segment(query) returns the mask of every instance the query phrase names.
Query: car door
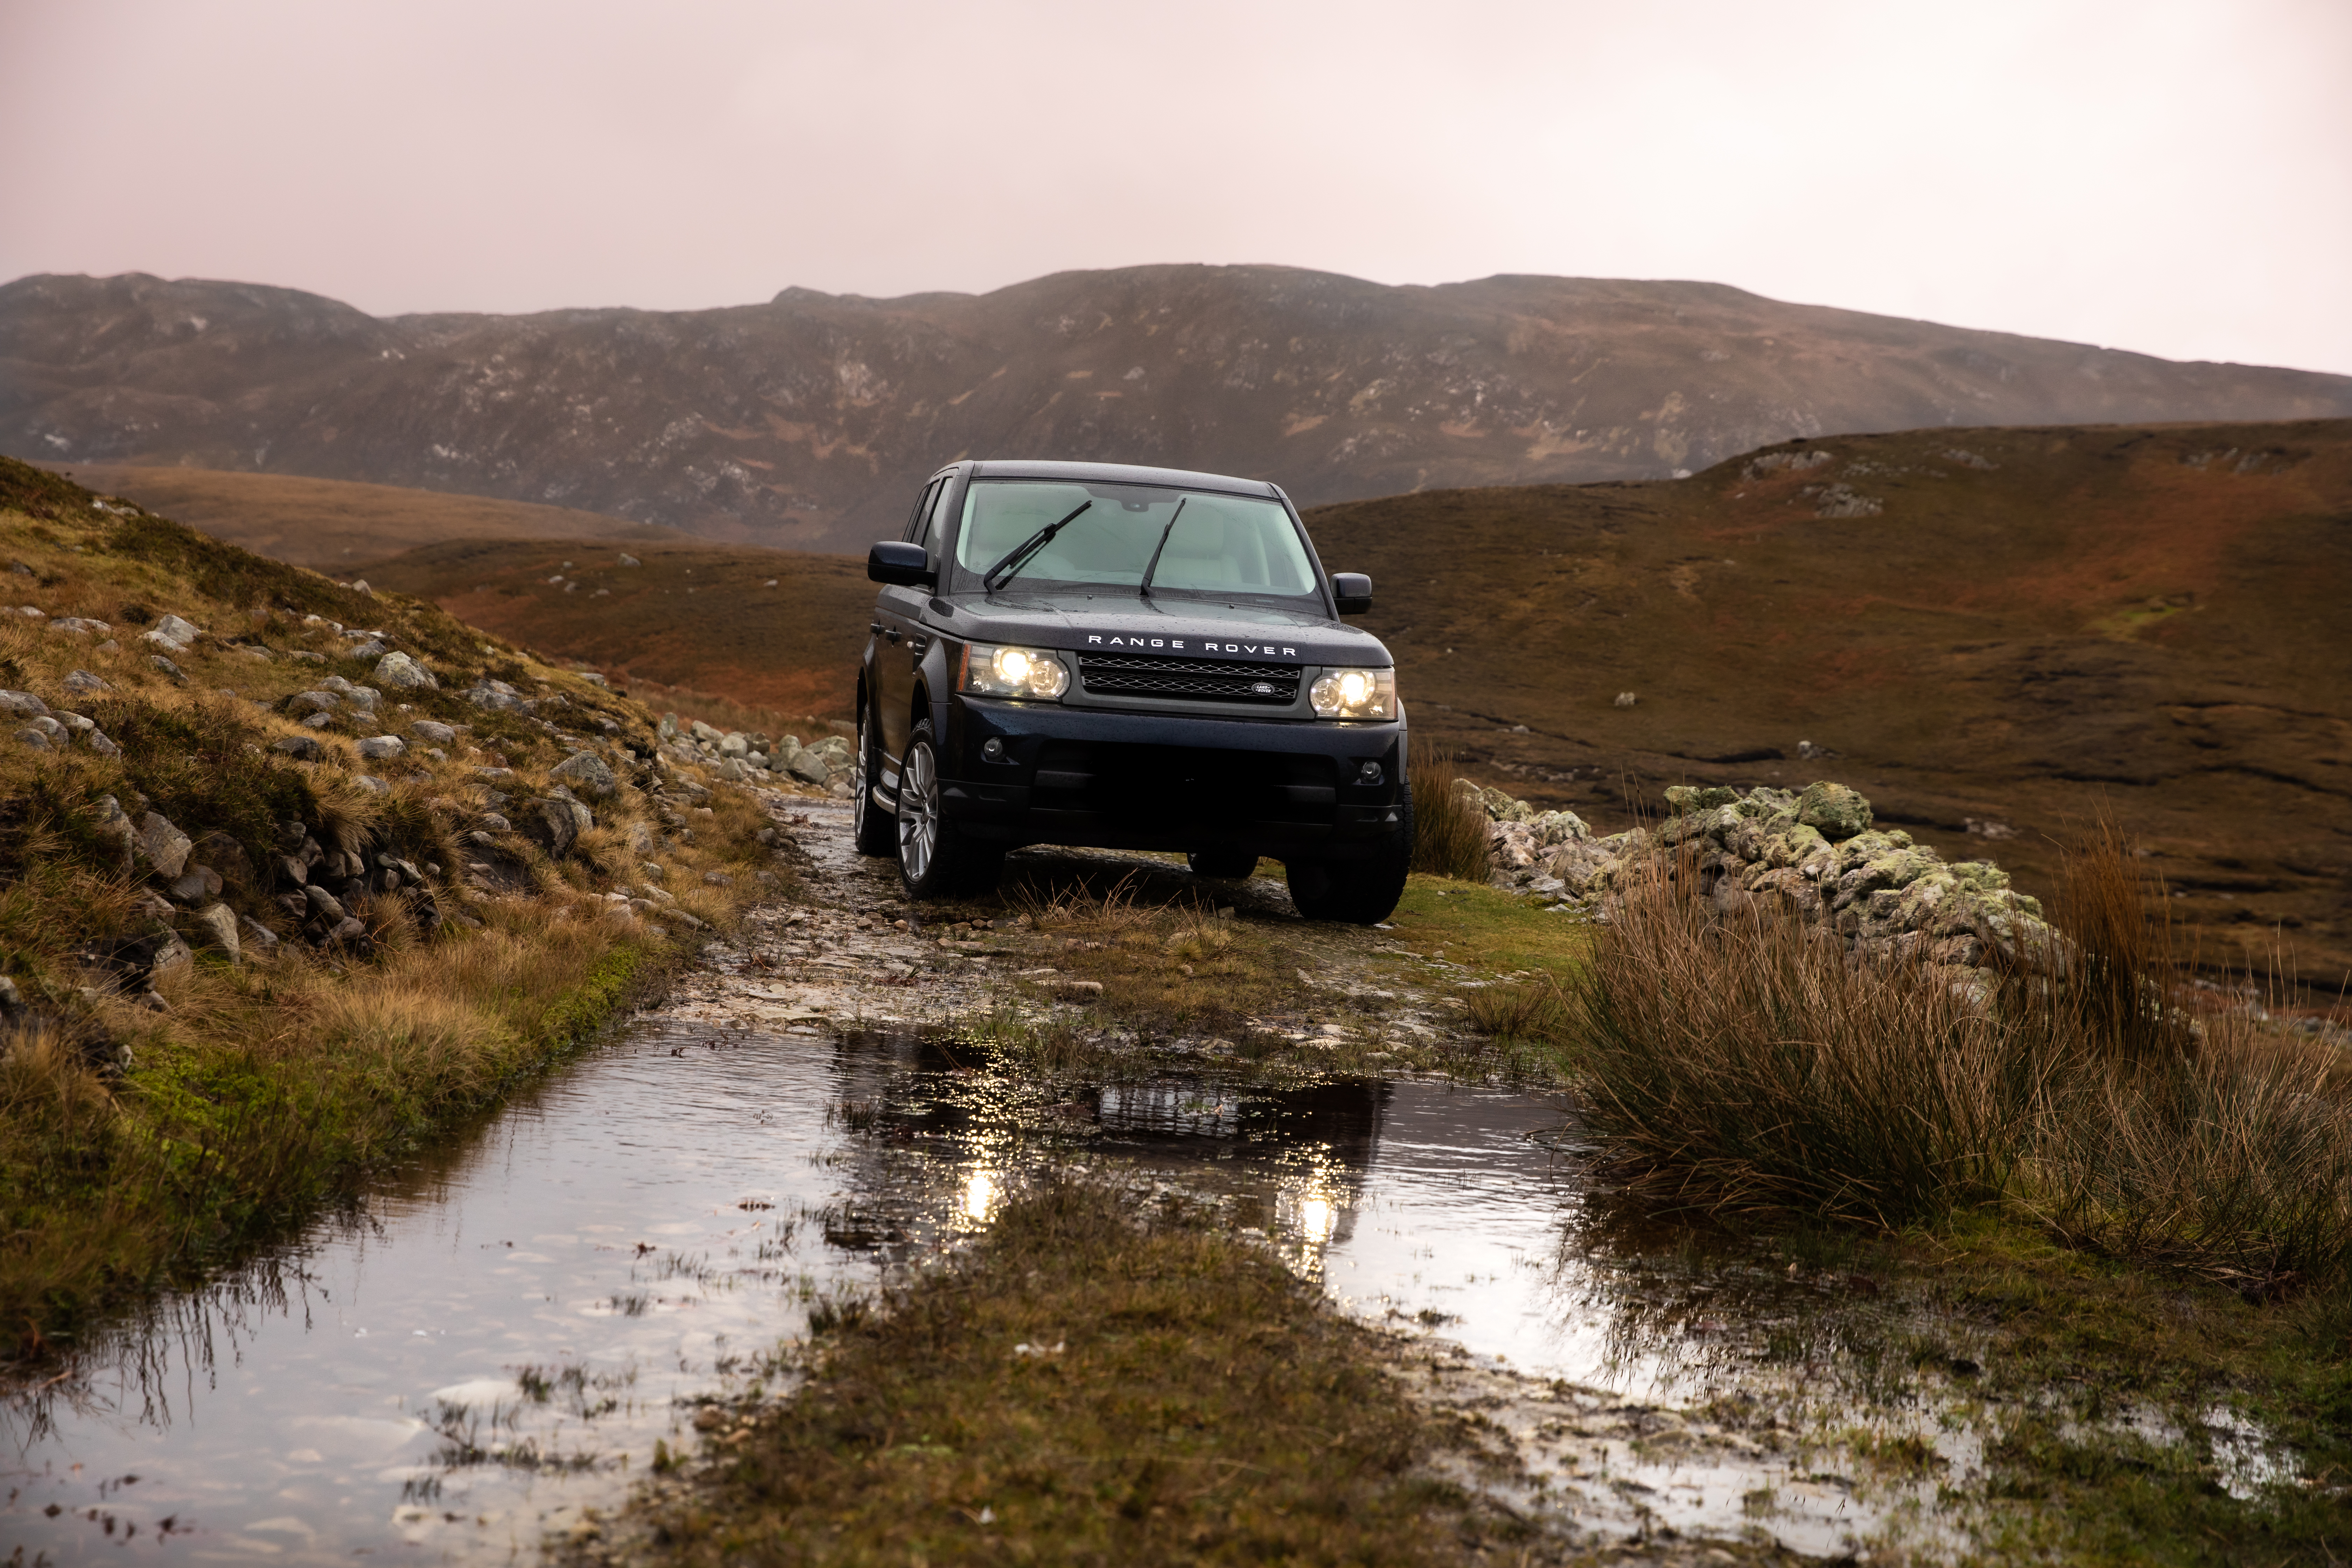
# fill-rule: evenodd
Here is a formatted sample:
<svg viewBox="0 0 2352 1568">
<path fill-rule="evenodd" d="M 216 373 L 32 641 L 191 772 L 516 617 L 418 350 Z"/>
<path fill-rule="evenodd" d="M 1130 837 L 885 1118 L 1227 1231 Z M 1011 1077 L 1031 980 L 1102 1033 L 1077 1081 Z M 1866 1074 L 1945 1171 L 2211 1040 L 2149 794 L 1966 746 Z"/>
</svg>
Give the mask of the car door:
<svg viewBox="0 0 2352 1568">
<path fill-rule="evenodd" d="M 877 715 L 885 753 L 884 789 L 896 793 L 898 763 L 904 755 L 912 721 L 911 708 L 915 657 L 910 652 L 908 638 L 923 635 L 918 630 L 922 607 L 929 595 L 929 588 L 893 584 L 884 586 L 877 595 L 873 630 L 878 638 L 873 668 Z M 908 542 L 921 539 L 946 483 L 943 478 L 928 484 L 908 519 L 904 536 Z"/>
</svg>

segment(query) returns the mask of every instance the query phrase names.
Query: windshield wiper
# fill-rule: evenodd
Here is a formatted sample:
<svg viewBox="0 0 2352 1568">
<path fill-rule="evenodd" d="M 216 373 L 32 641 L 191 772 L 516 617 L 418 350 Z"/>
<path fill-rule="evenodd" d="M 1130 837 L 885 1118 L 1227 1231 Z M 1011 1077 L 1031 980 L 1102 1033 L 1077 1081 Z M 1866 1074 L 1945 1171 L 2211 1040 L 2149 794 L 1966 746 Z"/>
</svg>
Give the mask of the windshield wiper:
<svg viewBox="0 0 2352 1568">
<path fill-rule="evenodd" d="M 1000 583 L 1016 574 L 1028 559 L 1052 541 L 1061 529 L 1092 506 L 1094 500 L 1090 498 L 1059 520 L 1038 530 L 996 563 L 982 577 L 983 588 L 992 593 Z"/>
<path fill-rule="evenodd" d="M 1158 563 L 1188 497 L 1181 497 L 1168 524 L 1164 528 L 1139 586 L 1139 597 L 1150 597 L 1150 584 Z"/>
</svg>

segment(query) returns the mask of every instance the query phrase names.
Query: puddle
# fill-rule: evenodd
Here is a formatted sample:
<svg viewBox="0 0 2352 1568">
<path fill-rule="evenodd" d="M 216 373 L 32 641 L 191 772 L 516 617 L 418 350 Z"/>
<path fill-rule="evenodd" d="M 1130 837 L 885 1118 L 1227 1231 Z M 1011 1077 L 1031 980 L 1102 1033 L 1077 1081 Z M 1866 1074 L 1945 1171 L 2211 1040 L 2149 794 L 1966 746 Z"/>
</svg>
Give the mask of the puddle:
<svg viewBox="0 0 2352 1568">
<path fill-rule="evenodd" d="M 529 1551 L 585 1502 L 610 1507 L 660 1440 L 690 1440 L 691 1400 L 756 1376 L 761 1352 L 803 1330 L 811 1305 L 978 1225 L 1035 1160 L 1082 1151 L 1219 1204 L 1358 1312 L 1396 1323 L 1426 1323 L 1486 1362 L 1592 1384 L 1614 1382 L 1608 1308 L 1563 1291 L 1558 1238 L 1578 1186 L 1575 1164 L 1552 1148 L 1561 1109 L 1542 1098 L 1420 1082 L 1357 1081 L 1247 1095 L 1207 1078 L 1110 1086 L 1046 1110 L 1069 1133 L 1039 1133 L 1040 1108 L 1008 1082 L 908 1036 L 727 1032 L 655 1020 L 513 1106 L 458 1154 L 373 1196 L 364 1214 L 323 1226 L 301 1247 L 172 1305 L 88 1357 L 80 1378 L 12 1403 L 6 1536 L 61 1563 L 110 1559 L 127 1544 L 195 1560 L 478 1560 Z"/>
</svg>

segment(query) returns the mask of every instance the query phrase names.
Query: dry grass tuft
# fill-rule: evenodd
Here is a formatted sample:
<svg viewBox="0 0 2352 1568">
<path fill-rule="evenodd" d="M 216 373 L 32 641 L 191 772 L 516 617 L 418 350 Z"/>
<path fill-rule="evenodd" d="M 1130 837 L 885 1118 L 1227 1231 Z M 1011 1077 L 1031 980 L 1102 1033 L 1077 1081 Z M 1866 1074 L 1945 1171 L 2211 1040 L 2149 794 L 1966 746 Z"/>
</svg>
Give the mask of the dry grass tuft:
<svg viewBox="0 0 2352 1568">
<path fill-rule="evenodd" d="M 1593 1126 L 1609 1137 L 1641 1187 L 1708 1207 L 1782 1207 L 1892 1227 L 1937 1220 L 1969 1205 L 1997 1205 L 2027 1214 L 2074 1246 L 2183 1267 L 2263 1293 L 2342 1280 L 2352 1273 L 2352 1100 L 2336 1052 L 2267 1029 L 2243 1010 L 2194 1019 L 2181 1007 L 2160 907 L 2134 873 L 2121 837 L 2105 826 L 2068 856 L 2064 891 L 2053 907 L 2067 947 L 2004 975 L 1988 994 L 1913 958 L 1849 956 L 1834 935 L 1794 918 L 1749 913 L 1724 920 L 1693 896 L 1694 868 L 1660 860 L 1630 892 L 1570 993 L 1580 1047 L 1574 1062 Z"/>
<path fill-rule="evenodd" d="M 1412 747 L 1410 772 L 1414 819 L 1413 870 L 1455 879 L 1484 883 L 1492 873 L 1492 845 L 1489 822 L 1484 811 L 1456 787 L 1460 778 L 1453 752 L 1432 745 Z"/>
</svg>

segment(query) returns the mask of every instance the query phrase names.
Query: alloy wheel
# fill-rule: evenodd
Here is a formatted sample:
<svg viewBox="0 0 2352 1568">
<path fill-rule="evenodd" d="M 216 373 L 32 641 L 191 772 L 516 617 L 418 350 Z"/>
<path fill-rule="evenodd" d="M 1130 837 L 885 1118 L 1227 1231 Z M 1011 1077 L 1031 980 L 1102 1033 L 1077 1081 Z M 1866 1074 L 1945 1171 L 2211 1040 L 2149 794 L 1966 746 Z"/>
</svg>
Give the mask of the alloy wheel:
<svg viewBox="0 0 2352 1568">
<path fill-rule="evenodd" d="M 929 869 L 939 844 L 939 784 L 935 759 L 929 742 L 919 741 L 910 747 L 902 772 L 898 816 L 900 862 L 908 883 L 920 883 Z"/>
</svg>

